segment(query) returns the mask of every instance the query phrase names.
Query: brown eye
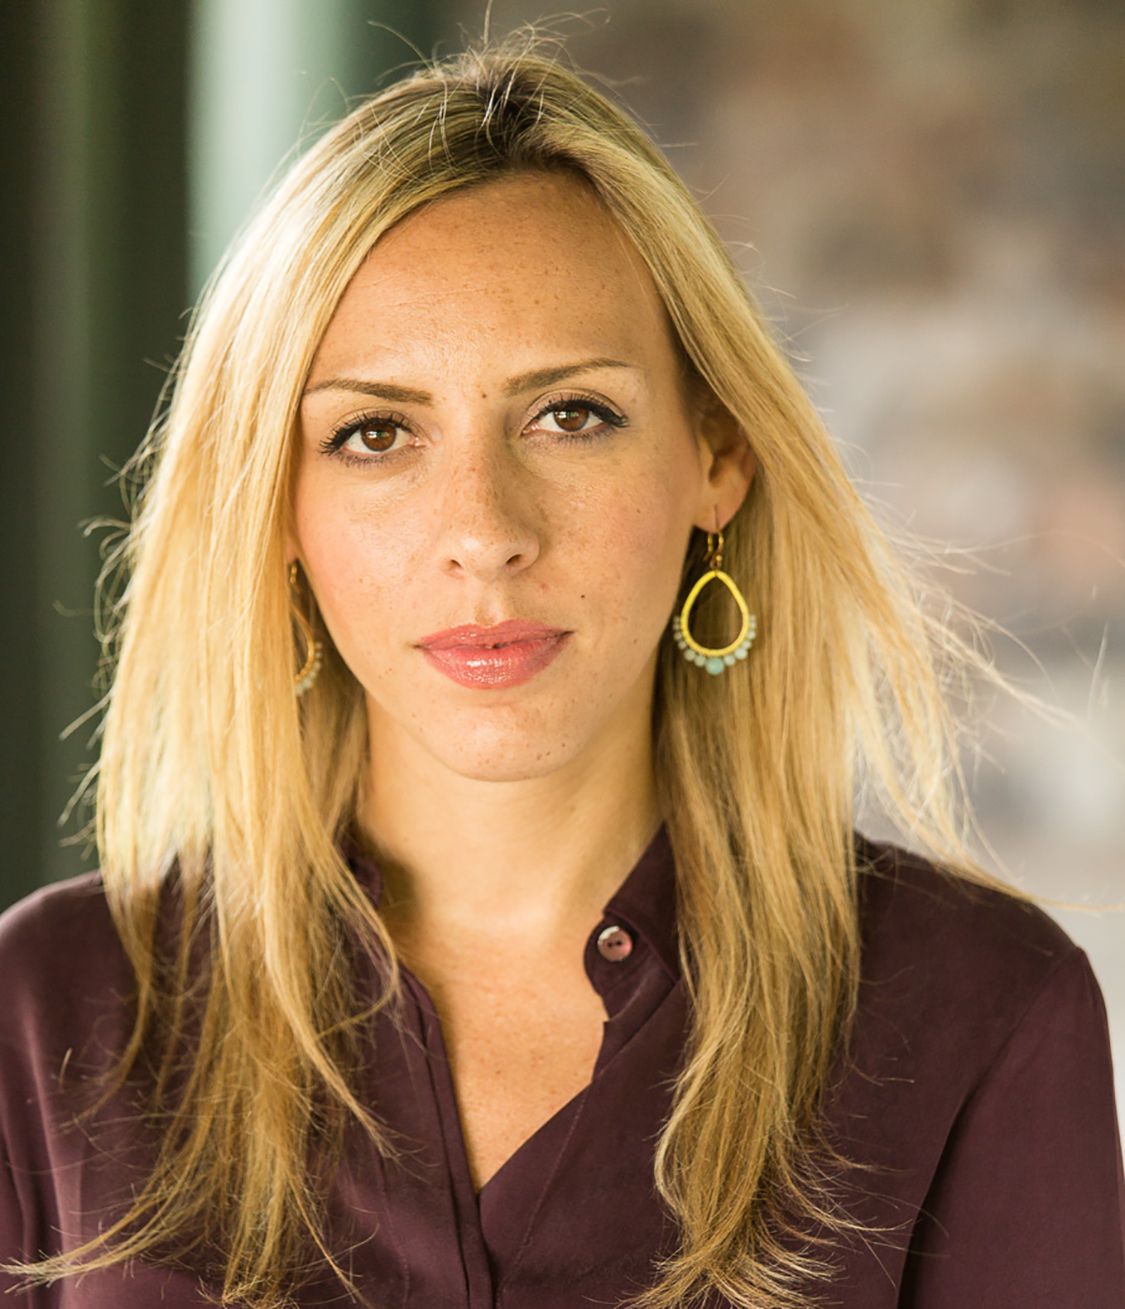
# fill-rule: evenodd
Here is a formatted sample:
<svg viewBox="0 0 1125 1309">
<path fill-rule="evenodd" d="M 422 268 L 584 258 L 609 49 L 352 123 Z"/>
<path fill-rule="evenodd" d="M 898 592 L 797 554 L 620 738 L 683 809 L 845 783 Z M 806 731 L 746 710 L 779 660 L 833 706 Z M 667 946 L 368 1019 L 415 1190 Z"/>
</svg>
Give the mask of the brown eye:
<svg viewBox="0 0 1125 1309">
<path fill-rule="evenodd" d="M 572 433 L 580 431 L 585 425 L 592 411 L 588 406 L 554 407 L 551 412 L 560 428 L 565 432 Z"/>
<path fill-rule="evenodd" d="M 364 447 L 372 452 L 383 453 L 395 442 L 395 425 L 367 422 L 354 429 Z"/>
<path fill-rule="evenodd" d="M 616 413 L 605 405 L 577 395 L 560 397 L 552 403 L 546 403 L 536 415 L 536 422 L 541 425 L 540 430 L 560 438 L 562 442 L 592 442 L 606 437 L 615 429 L 624 427 L 628 421 L 624 416 Z"/>
<path fill-rule="evenodd" d="M 363 451 L 375 457 L 366 461 L 372 463 L 386 461 L 406 451 L 406 445 L 393 448 L 398 437 L 406 434 L 406 421 L 396 414 L 371 414 L 360 416 L 342 425 L 321 443 L 321 449 L 328 454 L 340 454 L 344 461 L 364 462 Z"/>
</svg>

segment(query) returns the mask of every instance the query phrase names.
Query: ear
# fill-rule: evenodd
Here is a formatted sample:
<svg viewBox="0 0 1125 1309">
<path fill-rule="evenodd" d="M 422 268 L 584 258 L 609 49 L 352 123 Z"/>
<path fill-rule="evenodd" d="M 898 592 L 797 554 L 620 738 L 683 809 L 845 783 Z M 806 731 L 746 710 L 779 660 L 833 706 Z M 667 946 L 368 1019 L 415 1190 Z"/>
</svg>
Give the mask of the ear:
<svg viewBox="0 0 1125 1309">
<path fill-rule="evenodd" d="M 709 389 L 696 406 L 696 433 L 701 456 L 701 470 L 700 493 L 694 523 L 703 530 L 713 532 L 722 527 L 731 519 L 744 502 L 757 468 L 757 460 L 746 434 L 727 409 Z"/>
</svg>

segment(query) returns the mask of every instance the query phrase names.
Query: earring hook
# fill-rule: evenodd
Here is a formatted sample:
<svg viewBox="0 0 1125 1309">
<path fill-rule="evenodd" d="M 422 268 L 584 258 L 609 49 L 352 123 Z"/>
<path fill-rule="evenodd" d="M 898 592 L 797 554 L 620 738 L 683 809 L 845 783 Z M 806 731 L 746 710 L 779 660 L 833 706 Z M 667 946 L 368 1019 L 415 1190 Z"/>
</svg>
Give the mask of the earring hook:
<svg viewBox="0 0 1125 1309">
<path fill-rule="evenodd" d="M 709 565 L 713 569 L 718 571 L 721 567 L 724 537 L 719 524 L 718 506 L 714 505 L 716 526 L 714 535 L 708 530 L 707 537 L 707 554 Z M 718 539 L 717 547 L 712 543 L 716 534 Z"/>
</svg>

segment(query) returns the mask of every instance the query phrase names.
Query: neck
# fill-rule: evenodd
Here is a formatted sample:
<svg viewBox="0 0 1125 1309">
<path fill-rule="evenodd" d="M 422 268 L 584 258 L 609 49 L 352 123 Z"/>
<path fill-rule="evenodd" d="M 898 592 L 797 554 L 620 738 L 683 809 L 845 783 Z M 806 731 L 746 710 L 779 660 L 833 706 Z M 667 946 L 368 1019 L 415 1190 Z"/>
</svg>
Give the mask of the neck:
<svg viewBox="0 0 1125 1309">
<path fill-rule="evenodd" d="M 588 930 L 656 833 L 661 821 L 652 763 L 650 735 L 647 731 L 591 749 L 550 774 L 504 781 L 484 780 L 453 773 L 407 736 L 372 744 L 370 781 L 359 823 L 378 855 L 384 879 L 383 910 L 414 935 L 424 939 L 533 940 L 546 945 Z"/>
</svg>

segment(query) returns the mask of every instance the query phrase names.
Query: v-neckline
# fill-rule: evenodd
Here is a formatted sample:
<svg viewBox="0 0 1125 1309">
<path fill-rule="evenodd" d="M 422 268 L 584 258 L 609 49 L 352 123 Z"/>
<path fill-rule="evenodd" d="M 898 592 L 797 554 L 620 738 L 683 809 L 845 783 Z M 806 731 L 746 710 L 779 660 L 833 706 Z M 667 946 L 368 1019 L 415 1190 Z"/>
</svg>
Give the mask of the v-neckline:
<svg viewBox="0 0 1125 1309">
<path fill-rule="evenodd" d="M 607 1017 L 603 1020 L 601 1037 L 589 1080 L 536 1127 L 477 1188 L 472 1175 L 466 1131 L 459 1104 L 446 1035 L 439 1011 L 428 988 L 417 974 L 404 965 L 403 972 L 414 989 L 431 1025 L 430 1055 L 433 1076 L 440 1081 L 439 1101 L 450 1144 L 450 1167 L 455 1169 L 459 1184 L 471 1195 L 479 1213 L 482 1205 L 497 1188 L 497 1184 L 531 1151 L 568 1116 L 577 1117 L 601 1071 L 606 1044 L 607 1030 L 613 1019 Z"/>
</svg>

